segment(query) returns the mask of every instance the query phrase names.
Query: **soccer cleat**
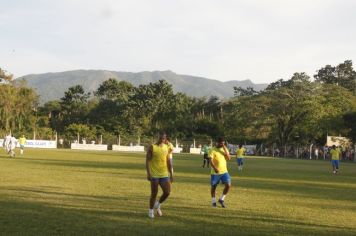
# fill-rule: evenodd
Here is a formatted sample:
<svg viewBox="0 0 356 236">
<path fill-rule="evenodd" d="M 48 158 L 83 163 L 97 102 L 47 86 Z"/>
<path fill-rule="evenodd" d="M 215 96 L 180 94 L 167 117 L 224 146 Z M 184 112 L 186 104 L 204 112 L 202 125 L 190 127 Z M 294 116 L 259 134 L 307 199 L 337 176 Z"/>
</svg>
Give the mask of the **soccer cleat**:
<svg viewBox="0 0 356 236">
<path fill-rule="evenodd" d="M 217 206 L 216 202 L 214 202 L 213 204 L 212 202 L 212 207 L 216 208 Z"/>
<path fill-rule="evenodd" d="M 219 199 L 219 202 L 223 209 L 224 208 L 226 207 L 223 200 Z"/>
<path fill-rule="evenodd" d="M 154 214 L 153 210 L 149 210 L 148 214 L 149 218 L 153 219 L 154 218 Z"/>
</svg>

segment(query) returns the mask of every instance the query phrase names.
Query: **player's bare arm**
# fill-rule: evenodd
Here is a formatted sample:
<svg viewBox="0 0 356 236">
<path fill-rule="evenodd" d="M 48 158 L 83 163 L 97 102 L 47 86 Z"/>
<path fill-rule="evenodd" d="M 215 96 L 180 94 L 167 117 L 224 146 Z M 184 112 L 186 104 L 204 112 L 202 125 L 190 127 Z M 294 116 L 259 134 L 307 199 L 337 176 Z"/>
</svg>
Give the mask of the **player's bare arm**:
<svg viewBox="0 0 356 236">
<path fill-rule="evenodd" d="M 152 145 L 150 145 L 147 151 L 146 158 L 146 166 L 147 176 L 147 180 L 149 180 L 150 182 L 151 178 L 150 168 L 150 164 L 149 161 L 152 160 Z"/>
<path fill-rule="evenodd" d="M 213 169 L 214 169 L 215 173 L 218 173 L 218 170 L 212 160 L 212 157 L 211 160 L 210 158 L 211 162 L 210 164 Z"/>
<path fill-rule="evenodd" d="M 166 159 L 167 163 L 167 167 L 170 175 L 170 181 L 173 182 L 173 167 L 169 157 L 169 155 L 167 155 Z"/>
<path fill-rule="evenodd" d="M 224 155 L 226 160 L 231 160 L 231 157 L 227 148 L 224 144 L 223 147 L 225 154 Z"/>
</svg>

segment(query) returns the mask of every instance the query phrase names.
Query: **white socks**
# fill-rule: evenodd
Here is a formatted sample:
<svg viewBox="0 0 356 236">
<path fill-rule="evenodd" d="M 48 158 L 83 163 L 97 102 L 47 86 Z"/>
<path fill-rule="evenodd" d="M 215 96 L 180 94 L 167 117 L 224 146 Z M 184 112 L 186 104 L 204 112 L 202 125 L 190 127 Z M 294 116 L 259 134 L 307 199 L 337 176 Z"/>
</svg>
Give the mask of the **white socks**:
<svg viewBox="0 0 356 236">
<path fill-rule="evenodd" d="M 224 201 L 224 200 L 226 196 L 227 195 L 222 194 L 220 198 L 220 200 Z"/>
<path fill-rule="evenodd" d="M 148 215 L 150 219 L 151 217 L 151 219 L 154 218 L 154 210 L 153 209 L 149 209 Z"/>
<path fill-rule="evenodd" d="M 159 201 L 156 201 L 154 205 L 154 209 L 155 207 L 156 209 L 160 208 L 161 203 L 160 205 Z"/>
<path fill-rule="evenodd" d="M 212 203 L 216 203 L 216 198 L 214 196 L 212 199 Z"/>
<path fill-rule="evenodd" d="M 161 203 L 160 205 L 159 201 L 156 201 L 154 205 L 154 208 L 158 210 L 157 211 L 158 216 L 162 216 L 162 211 L 160 209 Z M 154 209 L 149 209 L 149 213 L 148 214 L 150 218 L 154 218 Z"/>
</svg>

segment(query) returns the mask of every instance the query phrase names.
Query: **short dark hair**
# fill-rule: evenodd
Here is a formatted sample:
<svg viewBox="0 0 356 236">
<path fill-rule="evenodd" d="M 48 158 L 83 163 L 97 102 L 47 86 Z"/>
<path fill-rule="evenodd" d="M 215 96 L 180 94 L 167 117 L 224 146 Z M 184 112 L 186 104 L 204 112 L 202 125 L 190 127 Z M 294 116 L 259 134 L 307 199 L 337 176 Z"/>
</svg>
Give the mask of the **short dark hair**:
<svg viewBox="0 0 356 236">
<path fill-rule="evenodd" d="M 226 140 L 222 137 L 218 137 L 217 140 L 217 142 L 221 143 L 219 142 L 224 142 Z"/>
</svg>

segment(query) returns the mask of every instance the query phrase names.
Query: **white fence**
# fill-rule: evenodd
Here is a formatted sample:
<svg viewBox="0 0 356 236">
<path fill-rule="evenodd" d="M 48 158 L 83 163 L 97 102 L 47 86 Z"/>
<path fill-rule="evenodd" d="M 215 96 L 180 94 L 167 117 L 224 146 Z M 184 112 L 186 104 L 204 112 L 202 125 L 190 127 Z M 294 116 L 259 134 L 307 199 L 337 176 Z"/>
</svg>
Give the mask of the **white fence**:
<svg viewBox="0 0 356 236">
<path fill-rule="evenodd" d="M 190 154 L 201 154 L 201 148 L 190 148 L 190 152 L 189 150 Z"/>
<path fill-rule="evenodd" d="M 173 149 L 173 153 L 181 153 L 183 149 L 179 147 L 174 147 Z"/>
<path fill-rule="evenodd" d="M 92 144 L 83 144 L 75 143 L 71 143 L 71 149 L 76 150 L 89 150 L 104 151 L 108 150 L 108 145 Z"/>
</svg>

